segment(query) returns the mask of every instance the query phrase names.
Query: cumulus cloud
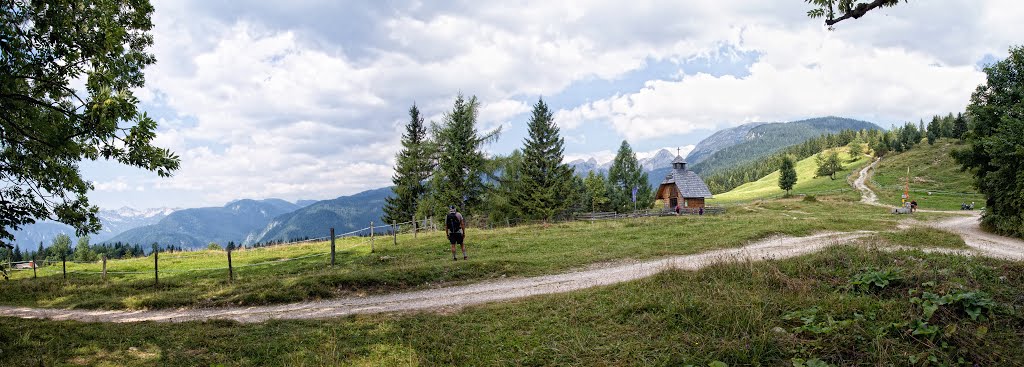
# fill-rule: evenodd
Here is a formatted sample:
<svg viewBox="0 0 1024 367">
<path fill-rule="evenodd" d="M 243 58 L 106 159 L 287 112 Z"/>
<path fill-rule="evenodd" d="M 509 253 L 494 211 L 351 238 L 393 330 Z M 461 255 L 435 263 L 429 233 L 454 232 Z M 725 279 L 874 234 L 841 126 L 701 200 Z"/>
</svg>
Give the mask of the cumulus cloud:
<svg viewBox="0 0 1024 367">
<path fill-rule="evenodd" d="M 955 0 L 940 3 L 912 2 L 843 24 L 836 32 L 825 32 L 819 21 L 806 19 L 804 2 L 696 1 L 648 1 L 628 4 L 607 0 L 560 2 L 532 0 L 513 6 L 489 3 L 425 3 L 414 1 L 338 5 L 328 2 L 234 4 L 185 0 L 156 2 L 154 51 L 159 63 L 147 69 L 147 87 L 136 92 L 144 103 L 161 111 L 157 145 L 170 147 L 182 157 L 182 167 L 173 178 L 145 181 L 147 188 L 192 193 L 211 206 L 242 197 L 329 198 L 389 184 L 409 106 L 415 102 L 429 120 L 439 121 L 459 92 L 481 98 L 481 128 L 522 129 L 530 108 L 538 96 L 556 96 L 578 84 L 596 80 L 615 82 L 627 75 L 643 74 L 651 63 L 681 64 L 690 59 L 730 60 L 730 50 L 760 55 L 742 76 L 701 74 L 680 68 L 669 75 L 650 75 L 640 88 L 623 89 L 609 95 L 587 95 L 583 104 L 558 106 L 555 118 L 569 142 L 583 146 L 611 133 L 635 143 L 659 136 L 670 138 L 753 120 L 782 120 L 828 114 L 881 119 L 942 113 L 961 108 L 981 76 L 973 62 L 987 54 L 1000 55 L 1007 44 L 1020 39 L 1016 2 Z M 566 157 L 614 156 L 613 147 L 586 147 L 591 153 L 569 152 Z M 98 182 L 97 190 L 130 190 L 136 183 Z"/>
</svg>

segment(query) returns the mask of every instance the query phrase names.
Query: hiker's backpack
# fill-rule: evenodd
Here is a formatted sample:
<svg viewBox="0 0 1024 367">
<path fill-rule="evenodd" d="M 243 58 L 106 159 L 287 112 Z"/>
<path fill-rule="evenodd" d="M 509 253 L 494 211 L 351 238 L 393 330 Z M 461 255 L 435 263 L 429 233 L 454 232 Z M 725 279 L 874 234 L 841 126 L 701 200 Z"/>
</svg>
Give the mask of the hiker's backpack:
<svg viewBox="0 0 1024 367">
<path fill-rule="evenodd" d="M 458 233 L 461 229 L 462 224 L 458 217 L 456 213 L 449 213 L 446 218 L 446 227 L 449 233 Z"/>
</svg>

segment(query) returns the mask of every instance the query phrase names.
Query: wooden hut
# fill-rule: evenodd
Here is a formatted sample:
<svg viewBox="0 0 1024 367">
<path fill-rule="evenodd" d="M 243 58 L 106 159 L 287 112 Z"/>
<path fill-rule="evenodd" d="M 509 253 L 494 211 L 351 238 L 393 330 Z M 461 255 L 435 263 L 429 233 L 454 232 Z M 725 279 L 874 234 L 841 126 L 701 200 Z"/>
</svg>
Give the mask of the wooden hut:
<svg viewBox="0 0 1024 367">
<path fill-rule="evenodd" d="M 705 199 L 713 198 L 712 194 L 707 186 L 704 182 L 697 174 L 692 171 L 687 170 L 685 160 L 678 154 L 672 163 L 672 169 L 662 182 L 659 187 L 656 198 L 663 201 L 666 209 L 670 210 L 674 210 L 678 204 L 684 211 L 696 210 L 705 206 Z"/>
</svg>

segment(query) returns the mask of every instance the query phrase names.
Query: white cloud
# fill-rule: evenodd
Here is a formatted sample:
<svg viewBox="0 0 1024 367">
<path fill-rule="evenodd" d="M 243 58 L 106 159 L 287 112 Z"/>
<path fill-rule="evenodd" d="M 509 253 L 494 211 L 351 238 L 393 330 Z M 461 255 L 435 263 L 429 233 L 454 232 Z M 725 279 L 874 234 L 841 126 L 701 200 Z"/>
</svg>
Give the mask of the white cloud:
<svg viewBox="0 0 1024 367">
<path fill-rule="evenodd" d="M 409 105 L 415 102 L 427 118 L 438 122 L 458 92 L 479 96 L 481 128 L 523 129 L 526 114 L 538 96 L 556 96 L 578 83 L 596 80 L 616 81 L 631 73 L 643 73 L 652 62 L 678 62 L 703 57 L 713 63 L 736 58 L 719 50 L 757 51 L 761 56 L 744 77 L 716 76 L 679 70 L 669 75 L 650 75 L 642 88 L 584 95 L 587 103 L 558 110 L 555 117 L 567 141 L 581 146 L 603 140 L 601 135 L 614 134 L 634 140 L 676 136 L 754 120 L 777 120 L 833 114 L 867 118 L 917 117 L 959 109 L 982 76 L 972 64 L 984 54 L 1002 55 L 1008 43 L 1020 41 L 1020 5 L 1008 0 L 977 1 L 911 2 L 842 24 L 832 33 L 804 15 L 809 5 L 802 2 L 698 1 L 649 1 L 626 3 L 604 0 L 557 2 L 533 0 L 513 5 L 486 3 L 441 4 L 437 3 L 390 4 L 374 11 L 364 39 L 356 40 L 305 24 L 303 16 L 287 18 L 274 3 L 258 4 L 243 17 L 204 2 L 156 1 L 154 51 L 159 63 L 147 69 L 147 87 L 137 93 L 143 101 L 164 111 L 156 144 L 171 148 L 182 157 L 182 169 L 172 178 L 144 182 L 145 189 L 188 190 L 213 205 L 241 197 L 327 198 L 388 185 Z M 597 145 L 591 153 L 568 152 L 566 160 L 594 156 L 606 163 L 615 153 Z M 97 190 L 125 190 L 138 185 L 112 181 L 97 184 Z M 327 17 L 342 23 L 364 14 L 309 14 L 304 17 Z"/>
<path fill-rule="evenodd" d="M 679 80 L 652 80 L 638 91 L 595 101 L 557 113 L 557 117 L 567 129 L 577 128 L 586 121 L 607 121 L 617 133 L 631 140 L 638 140 L 662 137 L 667 133 L 683 134 L 697 130 L 710 130 L 751 121 L 786 121 L 796 117 L 832 115 L 868 117 L 880 122 L 895 118 L 913 118 L 963 109 L 973 89 L 985 77 L 971 65 L 950 66 L 935 57 L 923 53 L 896 48 L 879 48 L 849 42 L 823 30 L 810 28 L 797 32 L 769 28 L 751 27 L 744 34 L 742 48 L 761 52 L 763 56 L 749 68 L 750 75 L 742 78 L 726 75 L 718 77 L 702 73 L 684 76 Z"/>
<path fill-rule="evenodd" d="M 118 177 L 115 179 L 110 181 L 100 182 L 93 182 L 95 190 L 103 192 L 123 192 L 131 189 L 130 185 L 126 181 L 124 177 Z"/>
</svg>

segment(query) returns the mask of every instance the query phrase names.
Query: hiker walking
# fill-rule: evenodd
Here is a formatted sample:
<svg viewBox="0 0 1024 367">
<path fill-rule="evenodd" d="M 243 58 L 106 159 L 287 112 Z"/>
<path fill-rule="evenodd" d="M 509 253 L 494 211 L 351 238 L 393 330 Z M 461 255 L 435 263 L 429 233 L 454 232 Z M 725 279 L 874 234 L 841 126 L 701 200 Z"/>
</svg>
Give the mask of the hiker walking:
<svg viewBox="0 0 1024 367">
<path fill-rule="evenodd" d="M 449 212 L 446 218 L 446 223 L 445 227 L 447 236 L 451 245 L 453 261 L 457 261 L 456 250 L 456 244 L 460 245 L 463 255 L 465 261 L 467 258 L 464 242 L 465 236 L 465 225 L 463 215 L 456 210 L 456 206 L 452 205 L 449 208 Z"/>
</svg>

